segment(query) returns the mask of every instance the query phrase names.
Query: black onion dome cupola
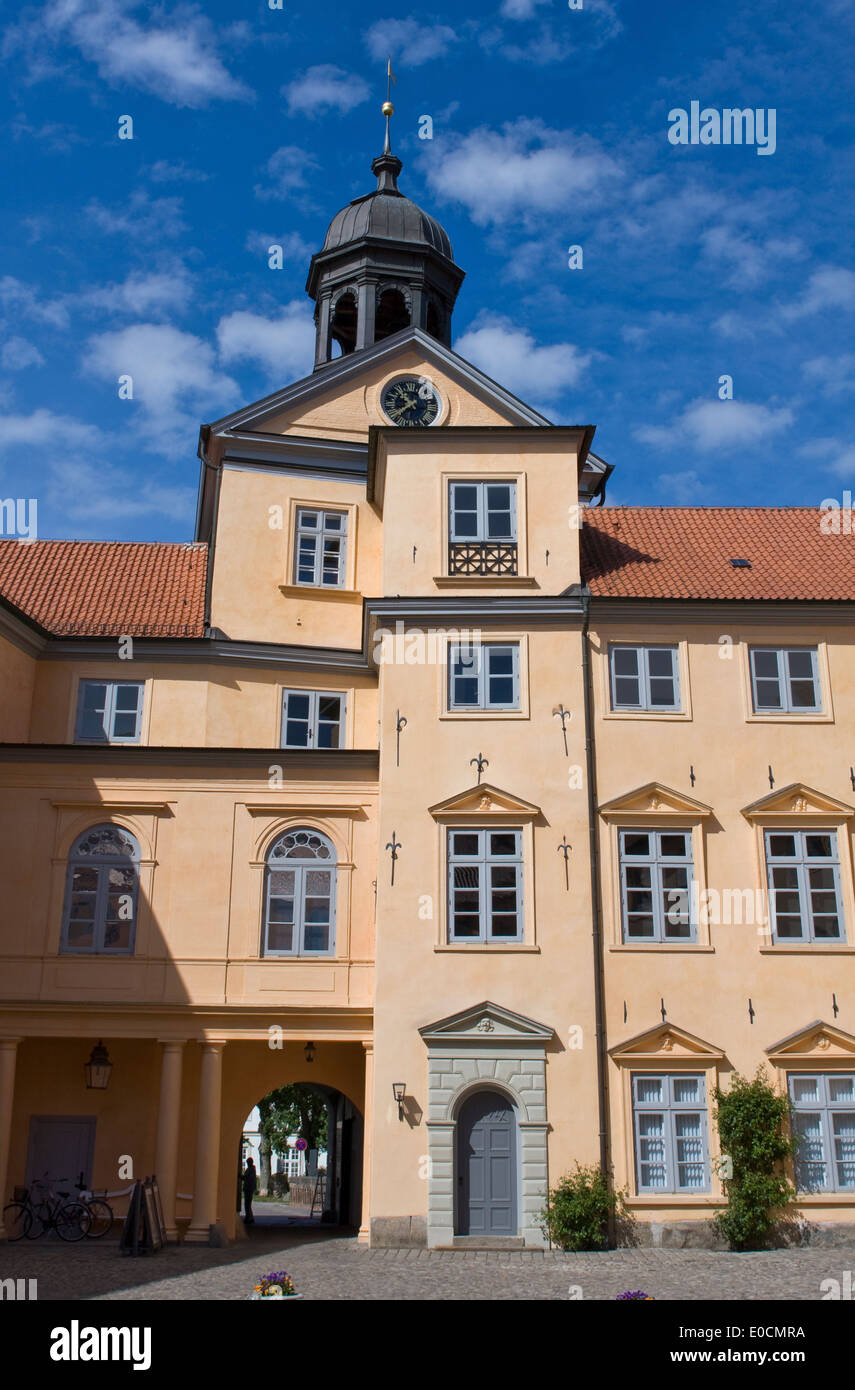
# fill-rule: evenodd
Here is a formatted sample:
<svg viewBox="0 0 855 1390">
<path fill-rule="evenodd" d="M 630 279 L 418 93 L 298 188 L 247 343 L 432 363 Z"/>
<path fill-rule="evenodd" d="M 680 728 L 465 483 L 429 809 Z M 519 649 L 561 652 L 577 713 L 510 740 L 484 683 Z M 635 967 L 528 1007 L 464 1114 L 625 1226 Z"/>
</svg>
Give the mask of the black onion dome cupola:
<svg viewBox="0 0 855 1390">
<path fill-rule="evenodd" d="M 451 315 L 464 273 L 454 262 L 450 238 L 439 222 L 398 190 L 397 180 L 403 165 L 390 148 L 389 118 L 394 109 L 388 100 L 382 108 L 387 121 L 384 151 L 371 165 L 378 187 L 338 212 L 329 226 L 322 250 L 312 257 L 306 288 L 316 305 L 316 369 L 331 361 L 335 342 L 343 355 L 363 349 L 411 325 L 419 328 L 451 346 Z"/>
</svg>

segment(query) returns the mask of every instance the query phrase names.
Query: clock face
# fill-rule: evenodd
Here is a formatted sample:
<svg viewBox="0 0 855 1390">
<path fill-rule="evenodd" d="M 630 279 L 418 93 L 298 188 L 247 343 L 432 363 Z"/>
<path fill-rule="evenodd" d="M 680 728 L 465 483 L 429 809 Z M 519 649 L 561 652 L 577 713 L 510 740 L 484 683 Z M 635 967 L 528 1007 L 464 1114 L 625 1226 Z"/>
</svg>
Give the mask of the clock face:
<svg viewBox="0 0 855 1390">
<path fill-rule="evenodd" d="M 404 427 L 429 426 L 437 419 L 440 407 L 439 398 L 434 389 L 426 380 L 415 377 L 400 377 L 387 384 L 382 393 L 382 408 L 394 425 Z"/>
</svg>

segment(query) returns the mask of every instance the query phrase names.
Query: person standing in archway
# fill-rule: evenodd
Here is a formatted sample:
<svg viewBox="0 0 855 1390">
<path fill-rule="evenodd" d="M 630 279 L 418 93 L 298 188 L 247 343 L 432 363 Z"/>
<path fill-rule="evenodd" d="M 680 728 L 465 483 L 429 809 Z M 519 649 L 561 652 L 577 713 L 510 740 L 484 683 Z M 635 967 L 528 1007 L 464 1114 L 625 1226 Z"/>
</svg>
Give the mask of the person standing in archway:
<svg viewBox="0 0 855 1390">
<path fill-rule="evenodd" d="M 247 1161 L 243 1176 L 244 1212 L 244 1218 L 245 1224 L 254 1224 L 254 1218 L 252 1210 L 252 1201 L 257 1187 L 257 1176 L 253 1159 L 249 1157 Z"/>
</svg>

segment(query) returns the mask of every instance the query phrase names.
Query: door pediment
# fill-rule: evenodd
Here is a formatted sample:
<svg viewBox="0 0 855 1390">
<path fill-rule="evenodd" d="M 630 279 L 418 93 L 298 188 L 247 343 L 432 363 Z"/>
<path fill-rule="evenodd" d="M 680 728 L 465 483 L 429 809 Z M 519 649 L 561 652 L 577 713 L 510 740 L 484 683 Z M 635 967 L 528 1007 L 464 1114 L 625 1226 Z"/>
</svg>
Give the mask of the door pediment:
<svg viewBox="0 0 855 1390">
<path fill-rule="evenodd" d="M 485 1001 L 475 1007 L 424 1026 L 418 1030 L 426 1043 L 448 1042 L 493 1043 L 509 1041 L 537 1043 L 543 1045 L 554 1037 L 554 1029 L 524 1016 L 519 1015 L 489 1001 Z"/>
</svg>

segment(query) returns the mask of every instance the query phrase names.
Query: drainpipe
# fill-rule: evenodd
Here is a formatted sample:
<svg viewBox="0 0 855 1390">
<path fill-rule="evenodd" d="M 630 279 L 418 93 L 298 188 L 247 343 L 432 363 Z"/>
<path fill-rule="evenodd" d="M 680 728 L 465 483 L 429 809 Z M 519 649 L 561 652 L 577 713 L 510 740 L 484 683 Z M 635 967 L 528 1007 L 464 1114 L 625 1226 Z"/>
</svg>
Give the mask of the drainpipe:
<svg viewBox="0 0 855 1390">
<path fill-rule="evenodd" d="M 586 766 L 588 794 L 588 823 L 590 854 L 592 927 L 595 991 L 595 1027 L 597 1068 L 600 1168 L 607 1177 L 610 1171 L 607 1090 L 607 1065 L 604 990 L 604 962 L 601 917 L 598 820 L 593 702 L 592 698 L 589 649 L 590 592 L 584 587 L 581 594 L 584 616 L 581 634 L 582 644 L 582 666 L 584 694 Z"/>
</svg>

